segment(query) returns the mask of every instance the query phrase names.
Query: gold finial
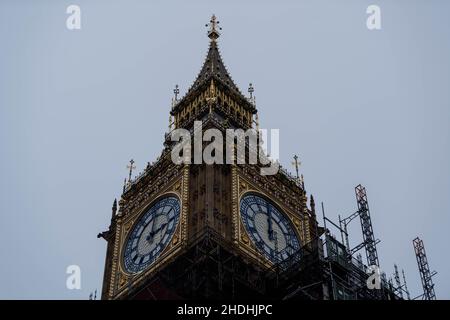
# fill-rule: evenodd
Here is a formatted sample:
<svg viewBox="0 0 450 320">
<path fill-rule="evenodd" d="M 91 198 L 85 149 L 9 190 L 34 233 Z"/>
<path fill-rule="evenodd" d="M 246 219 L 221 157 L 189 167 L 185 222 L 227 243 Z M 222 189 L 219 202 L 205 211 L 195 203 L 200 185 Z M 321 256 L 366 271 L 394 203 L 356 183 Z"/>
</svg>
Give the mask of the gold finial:
<svg viewBox="0 0 450 320">
<path fill-rule="evenodd" d="M 134 166 L 135 161 L 132 158 L 130 161 L 130 165 L 127 165 L 127 168 L 129 168 L 129 177 L 128 181 L 130 184 L 131 180 L 132 174 L 134 168 L 135 170 L 136 166 Z"/>
<path fill-rule="evenodd" d="M 180 91 L 179 88 L 178 84 L 176 84 L 175 87 L 174 91 L 173 89 L 175 101 L 175 103 L 178 99 L 178 95 Z"/>
<path fill-rule="evenodd" d="M 253 97 L 254 88 L 251 82 L 249 85 L 248 91 L 250 95 L 250 99 L 254 98 Z"/>
<path fill-rule="evenodd" d="M 209 23 L 204 26 L 209 27 L 208 33 L 208 37 L 213 41 L 215 41 L 218 37 L 219 39 L 220 34 L 219 30 L 222 30 L 222 28 L 218 26 L 219 23 L 221 23 L 217 20 L 215 15 L 213 14 Z"/>
<path fill-rule="evenodd" d="M 295 168 L 296 172 L 296 178 L 299 179 L 299 166 L 301 165 L 301 161 L 300 163 L 298 155 L 294 155 L 293 159 L 295 160 L 292 163 L 292 164 Z"/>
<path fill-rule="evenodd" d="M 251 83 L 250 82 L 248 89 L 249 95 L 250 95 L 248 99 L 249 102 L 255 106 L 256 104 L 255 96 L 253 96 L 254 90 L 253 84 Z"/>
<path fill-rule="evenodd" d="M 180 91 L 179 88 L 178 84 L 176 84 L 174 90 L 173 89 L 174 95 L 174 97 L 172 99 L 172 108 L 173 110 L 178 101 L 178 95 Z"/>
</svg>

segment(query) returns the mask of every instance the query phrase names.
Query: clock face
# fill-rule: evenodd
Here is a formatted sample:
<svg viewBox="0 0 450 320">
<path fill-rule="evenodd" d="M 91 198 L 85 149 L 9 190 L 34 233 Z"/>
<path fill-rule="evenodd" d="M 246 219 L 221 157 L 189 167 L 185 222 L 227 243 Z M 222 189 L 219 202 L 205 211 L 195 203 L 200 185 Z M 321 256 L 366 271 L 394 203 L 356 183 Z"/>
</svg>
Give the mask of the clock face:
<svg viewBox="0 0 450 320">
<path fill-rule="evenodd" d="M 132 273 L 138 273 L 149 267 L 158 257 L 170 241 L 174 233 L 179 220 L 180 210 L 180 203 L 178 198 L 174 196 L 168 196 L 154 203 L 139 219 L 134 226 L 129 236 L 125 245 L 125 249 L 123 259 L 126 271 Z"/>
<path fill-rule="evenodd" d="M 291 255 L 297 252 L 300 248 L 300 243 L 298 238 L 290 221 L 272 202 L 255 194 L 248 194 L 241 198 L 240 207 L 241 217 L 247 231 L 258 250 L 270 260 L 275 263 L 285 260 Z"/>
</svg>

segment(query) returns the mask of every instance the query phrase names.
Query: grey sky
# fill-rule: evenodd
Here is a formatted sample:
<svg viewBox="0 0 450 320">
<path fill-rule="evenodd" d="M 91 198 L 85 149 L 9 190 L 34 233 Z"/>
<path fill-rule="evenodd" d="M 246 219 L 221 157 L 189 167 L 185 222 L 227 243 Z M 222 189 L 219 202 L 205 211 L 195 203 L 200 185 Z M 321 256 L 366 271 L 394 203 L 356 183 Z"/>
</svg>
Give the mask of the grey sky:
<svg viewBox="0 0 450 320">
<path fill-rule="evenodd" d="M 323 201 L 329 217 L 352 213 L 356 209 L 354 186 L 361 182 L 367 188 L 375 234 L 381 241 L 378 247 L 381 266 L 389 274 L 393 273 L 393 262 L 404 268 L 412 296 L 420 294 L 420 281 L 411 240 L 418 235 L 424 240 L 431 267 L 439 272 L 435 279 L 437 298 L 450 298 L 450 259 L 446 234 L 450 225 L 450 62 L 450 1 L 424 1 L 362 1 L 189 1 L 4 1 L 0 3 L 0 135 L 1 158 L 0 175 L 0 275 L 0 298 L 39 298 L 86 299 L 91 291 L 101 288 L 106 243 L 95 236 L 108 226 L 113 198 L 119 198 L 128 160 L 134 157 L 140 171 L 160 153 L 167 124 L 173 86 L 178 82 L 182 95 L 193 81 L 203 62 L 208 44 L 204 25 L 215 12 L 224 28 L 219 43 L 223 59 L 235 81 L 245 93 L 249 82 L 253 82 L 262 128 L 280 128 L 281 162 L 287 168 L 294 153 L 300 154 L 307 191 L 314 194 L 317 202 Z M 66 6 L 77 3 L 82 9 L 82 31 L 70 31 L 65 28 Z M 368 4 L 378 4 L 382 11 L 382 31 L 368 31 L 365 25 Z M 67 290 L 65 268 L 75 263 L 82 268 L 82 290 Z M 361 240 L 360 226 L 356 223 L 351 228 L 352 244 Z"/>
</svg>

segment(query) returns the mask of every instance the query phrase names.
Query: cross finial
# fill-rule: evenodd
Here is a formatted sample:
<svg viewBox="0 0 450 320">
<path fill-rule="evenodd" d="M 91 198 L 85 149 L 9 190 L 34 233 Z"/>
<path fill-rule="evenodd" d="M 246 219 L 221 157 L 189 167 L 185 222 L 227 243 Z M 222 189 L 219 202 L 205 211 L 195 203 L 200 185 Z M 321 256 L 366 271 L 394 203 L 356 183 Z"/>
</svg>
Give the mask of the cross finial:
<svg viewBox="0 0 450 320">
<path fill-rule="evenodd" d="M 299 166 L 301 165 L 301 161 L 300 163 L 298 155 L 294 155 L 293 159 L 295 160 L 292 163 L 292 164 L 295 168 L 296 172 L 296 176 L 298 180 L 299 178 Z"/>
<path fill-rule="evenodd" d="M 254 88 L 251 82 L 249 85 L 248 91 L 250 95 L 250 99 L 254 98 L 253 97 Z"/>
<path fill-rule="evenodd" d="M 131 182 L 132 172 L 134 168 L 135 170 L 136 166 L 134 166 L 135 161 L 132 158 L 130 161 L 130 165 L 127 165 L 127 167 L 129 170 L 129 177 L 128 182 Z"/>
<path fill-rule="evenodd" d="M 176 83 L 175 88 L 173 91 L 175 96 L 175 100 L 176 102 L 178 98 L 177 98 L 180 91 L 179 88 L 178 83 L 177 85 Z"/>
<path fill-rule="evenodd" d="M 221 22 L 217 20 L 215 15 L 213 14 L 209 23 L 204 26 L 209 27 L 208 33 L 208 37 L 212 40 L 215 41 L 218 37 L 219 39 L 220 34 L 219 30 L 223 29 L 217 25 Z"/>
</svg>

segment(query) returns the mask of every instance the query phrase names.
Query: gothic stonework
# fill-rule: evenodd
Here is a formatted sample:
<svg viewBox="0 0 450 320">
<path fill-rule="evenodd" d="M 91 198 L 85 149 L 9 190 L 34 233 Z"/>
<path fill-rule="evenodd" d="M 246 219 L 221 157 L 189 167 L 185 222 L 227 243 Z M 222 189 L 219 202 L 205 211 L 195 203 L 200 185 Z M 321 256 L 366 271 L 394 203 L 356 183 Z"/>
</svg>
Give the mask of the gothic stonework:
<svg viewBox="0 0 450 320">
<path fill-rule="evenodd" d="M 316 225 L 314 209 L 308 210 L 306 193 L 303 184 L 281 169 L 276 175 L 266 176 L 260 174 L 261 165 L 237 164 L 173 164 L 170 151 L 174 144 L 166 133 L 163 152 L 156 162 L 149 164 L 137 178 L 129 180 L 119 201 L 118 214 L 114 208 L 110 228 L 102 234 L 108 242 L 102 295 L 102 299 L 164 299 L 185 297 L 194 298 L 209 292 L 227 297 L 235 293 L 235 278 L 239 278 L 240 283 L 249 282 L 240 289 L 242 294 L 260 294 L 262 287 L 255 279 L 274 265 L 271 257 L 263 253 L 244 226 L 240 206 L 242 197 L 250 192 L 264 196 L 269 206 L 279 208 L 282 213 L 276 222 L 267 209 L 258 213 L 267 215 L 267 226 L 264 227 L 270 241 L 274 241 L 272 224 L 279 228 L 292 225 L 292 233 L 280 235 L 294 244 L 288 244 L 297 251 L 296 241 L 303 245 L 311 243 Z M 225 134 L 227 128 L 258 129 L 258 120 L 253 91 L 253 87 L 249 88 L 250 97 L 245 97 L 232 80 L 220 56 L 217 41 L 219 35 L 216 18 L 212 17 L 208 35 L 211 40 L 206 59 L 198 76 L 183 98 L 178 100 L 178 86 L 172 106 L 169 129 L 183 128 L 194 134 L 193 122 L 197 120 L 203 120 L 203 129 L 214 128 Z M 176 204 L 165 205 L 157 215 L 163 217 L 160 222 L 150 216 L 143 221 L 152 208 L 172 196 Z M 150 262 L 141 269 L 126 268 L 125 255 L 129 247 L 134 248 L 127 261 Z M 204 277 L 210 269 L 221 270 L 217 276 Z M 178 221 L 169 216 L 179 209 Z M 220 285 L 214 290 L 209 289 L 216 284 L 214 279 L 220 279 Z M 220 268 L 212 267 L 207 263 L 220 263 Z M 253 153 L 258 151 L 247 146 L 248 151 Z M 149 248 L 154 248 L 149 252 L 141 253 Z M 128 168 L 133 169 L 133 161 Z M 181 279 L 174 281 L 175 275 Z M 137 236 L 132 238 L 135 231 Z"/>
<path fill-rule="evenodd" d="M 249 167 L 242 170 L 237 169 L 237 181 L 236 185 L 238 186 L 236 193 L 238 197 L 237 203 L 239 203 L 242 196 L 248 193 L 254 193 L 262 195 L 273 200 L 291 220 L 302 243 L 309 243 L 311 239 L 309 219 L 311 219 L 309 212 L 299 208 L 306 208 L 306 202 L 304 197 L 296 198 L 294 193 L 281 197 L 279 196 L 281 191 L 285 187 L 280 183 L 276 183 L 274 179 L 254 175 L 250 174 L 251 170 Z M 260 253 L 256 250 L 255 246 L 251 243 L 243 225 L 239 213 L 236 218 L 238 234 L 239 245 L 254 258 L 260 260 Z M 269 183 L 265 179 L 271 180 Z M 264 264 L 268 263 L 265 260 Z M 275 194 L 279 195 L 274 197 Z"/>
<path fill-rule="evenodd" d="M 152 193 L 147 197 L 138 197 L 134 198 L 133 211 L 127 211 L 130 213 L 124 215 L 124 217 L 116 222 L 116 240 L 114 245 L 113 264 L 113 268 L 109 294 L 109 298 L 118 298 L 126 293 L 130 281 L 132 281 L 133 285 L 137 285 L 140 281 L 145 281 L 149 274 L 162 267 L 169 257 L 181 249 L 182 241 L 179 239 L 185 239 L 186 235 L 186 225 L 188 202 L 187 204 L 188 182 L 187 168 L 185 168 L 176 180 L 169 184 L 164 186 L 158 194 Z M 156 263 L 143 273 L 136 276 L 132 276 L 125 271 L 121 262 L 123 254 L 124 244 L 126 239 L 136 220 L 144 213 L 146 208 L 160 198 L 172 194 L 176 195 L 181 201 L 181 215 L 179 224 L 171 241 L 165 249 Z M 129 208 L 125 200 L 123 203 L 124 208 Z"/>
</svg>

